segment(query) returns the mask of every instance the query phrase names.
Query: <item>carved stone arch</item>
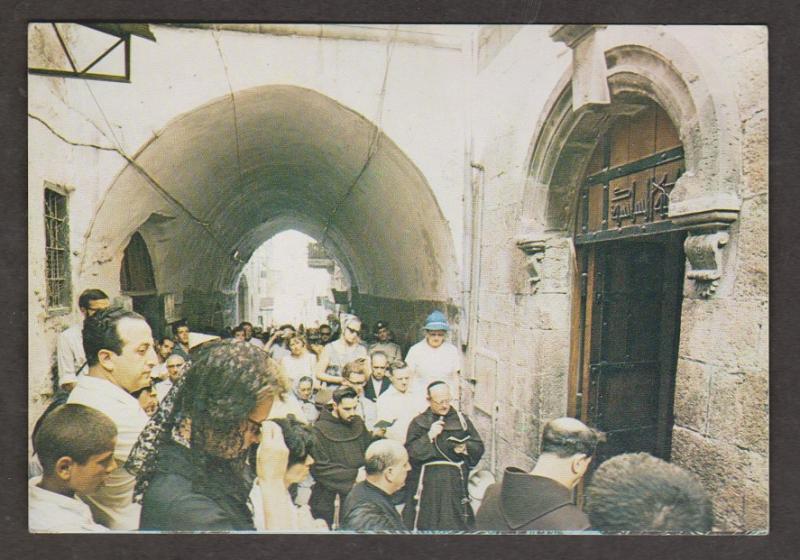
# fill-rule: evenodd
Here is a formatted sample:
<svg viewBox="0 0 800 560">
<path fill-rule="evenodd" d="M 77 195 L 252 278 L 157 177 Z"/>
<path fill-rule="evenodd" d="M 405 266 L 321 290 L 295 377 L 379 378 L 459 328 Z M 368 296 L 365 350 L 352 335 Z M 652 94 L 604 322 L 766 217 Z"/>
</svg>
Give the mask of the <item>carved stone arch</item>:
<svg viewBox="0 0 800 560">
<path fill-rule="evenodd" d="M 518 246 L 526 254 L 530 268 L 537 268 L 548 239 L 570 237 L 576 215 L 578 186 L 598 140 L 618 116 L 636 113 L 639 100 L 651 100 L 664 109 L 677 129 L 685 152 L 686 169 L 671 194 L 669 216 L 676 224 L 686 227 L 692 235 L 709 235 L 726 228 L 736 219 L 741 203 L 737 192 L 740 183 L 741 155 L 735 97 L 723 78 L 676 38 L 651 26 L 624 26 L 602 30 L 602 40 L 591 41 L 591 49 L 601 49 L 605 67 L 593 69 L 589 78 L 608 88 L 610 102 L 585 102 L 581 91 L 573 100 L 573 87 L 586 87 L 586 75 L 575 81 L 581 64 L 576 55 L 572 66 L 566 70 L 545 106 L 530 153 L 528 177 L 523 197 L 523 215 L 518 236 Z M 581 30 L 571 36 L 569 45 L 573 48 L 598 30 Z M 687 246 L 687 256 L 693 265 L 692 244 Z"/>
</svg>

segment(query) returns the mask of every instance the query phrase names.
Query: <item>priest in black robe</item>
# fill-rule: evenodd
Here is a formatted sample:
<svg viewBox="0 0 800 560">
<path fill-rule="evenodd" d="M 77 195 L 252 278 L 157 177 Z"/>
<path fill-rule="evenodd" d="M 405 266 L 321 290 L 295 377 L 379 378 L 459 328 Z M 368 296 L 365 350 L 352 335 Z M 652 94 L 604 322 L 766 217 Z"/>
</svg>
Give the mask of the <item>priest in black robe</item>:
<svg viewBox="0 0 800 560">
<path fill-rule="evenodd" d="M 472 529 L 474 522 L 474 514 L 470 505 L 467 485 L 469 472 L 480 460 L 484 452 L 484 444 L 470 419 L 451 405 L 452 399 L 449 386 L 445 382 L 436 381 L 427 386 L 427 398 L 430 407 L 412 420 L 407 433 L 406 446 L 412 467 L 406 486 L 408 493 L 403 515 L 404 521 L 410 529 L 425 531 L 464 531 Z"/>
</svg>

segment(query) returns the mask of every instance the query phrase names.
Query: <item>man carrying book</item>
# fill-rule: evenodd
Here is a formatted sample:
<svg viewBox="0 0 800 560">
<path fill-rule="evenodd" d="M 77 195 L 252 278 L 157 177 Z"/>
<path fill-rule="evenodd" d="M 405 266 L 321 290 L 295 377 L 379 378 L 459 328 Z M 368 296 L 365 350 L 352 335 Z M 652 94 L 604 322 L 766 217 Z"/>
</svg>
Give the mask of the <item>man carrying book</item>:
<svg viewBox="0 0 800 560">
<path fill-rule="evenodd" d="M 469 418 L 451 405 L 452 398 L 448 384 L 442 381 L 434 381 L 426 387 L 428 409 L 413 419 L 409 426 L 405 445 L 412 465 L 407 484 L 409 493 L 403 513 L 404 522 L 411 530 L 470 530 L 474 524 L 474 514 L 470 505 L 467 487 L 469 472 L 480 460 L 484 452 L 484 446 L 480 436 Z"/>
</svg>

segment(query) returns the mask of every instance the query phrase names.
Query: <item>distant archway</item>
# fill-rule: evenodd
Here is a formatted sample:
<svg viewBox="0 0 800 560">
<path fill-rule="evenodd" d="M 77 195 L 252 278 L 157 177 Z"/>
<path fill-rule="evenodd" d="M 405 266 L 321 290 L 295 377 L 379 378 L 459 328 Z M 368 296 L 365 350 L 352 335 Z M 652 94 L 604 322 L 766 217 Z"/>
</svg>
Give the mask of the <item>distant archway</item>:
<svg viewBox="0 0 800 560">
<path fill-rule="evenodd" d="M 177 311 L 194 323 L 228 325 L 236 313 L 236 282 L 252 251 L 277 232 L 293 228 L 318 239 L 345 269 L 358 296 L 356 310 L 367 317 L 413 307 L 421 322 L 430 306 L 446 307 L 454 315 L 459 295 L 455 253 L 451 231 L 424 176 L 408 157 L 367 119 L 317 91 L 291 86 L 264 86 L 234 93 L 176 118 L 147 143 L 109 188 L 87 236 L 86 253 L 99 256 L 84 265 L 82 274 L 103 277 L 105 267 L 119 261 L 126 236 L 147 222 L 148 244 L 159 281 L 159 293 L 174 293 Z M 223 317 L 210 317 L 218 303 L 223 310 Z"/>
</svg>

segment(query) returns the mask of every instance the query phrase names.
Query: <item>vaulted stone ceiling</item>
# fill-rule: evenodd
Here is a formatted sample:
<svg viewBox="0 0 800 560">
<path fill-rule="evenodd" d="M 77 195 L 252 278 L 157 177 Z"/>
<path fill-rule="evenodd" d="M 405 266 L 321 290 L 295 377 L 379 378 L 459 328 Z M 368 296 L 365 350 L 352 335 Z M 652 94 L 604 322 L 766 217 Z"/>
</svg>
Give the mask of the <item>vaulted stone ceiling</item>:
<svg viewBox="0 0 800 560">
<path fill-rule="evenodd" d="M 200 289 L 231 289 L 242 266 L 261 243 L 278 232 L 292 227 L 322 240 L 346 268 L 361 291 L 385 297 L 446 300 L 457 296 L 455 263 L 452 234 L 424 177 L 402 151 L 363 117 L 315 91 L 289 86 L 266 86 L 239 92 L 213 102 L 176 119 L 146 144 L 114 183 L 95 219 L 92 238 L 107 245 L 110 251 L 120 252 L 132 233 L 140 228 L 153 255 L 159 291 L 169 291 L 189 284 Z"/>
</svg>

